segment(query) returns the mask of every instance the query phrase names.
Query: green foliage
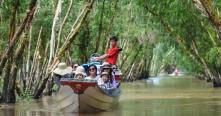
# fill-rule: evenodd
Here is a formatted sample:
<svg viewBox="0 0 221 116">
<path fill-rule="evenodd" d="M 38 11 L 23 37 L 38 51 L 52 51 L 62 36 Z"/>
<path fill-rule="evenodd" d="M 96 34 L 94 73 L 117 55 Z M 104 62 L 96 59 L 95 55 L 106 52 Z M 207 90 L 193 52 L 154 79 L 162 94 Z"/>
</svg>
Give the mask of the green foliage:
<svg viewBox="0 0 221 116">
<path fill-rule="evenodd" d="M 138 78 L 143 73 L 149 73 L 156 75 L 162 72 L 163 68 L 167 65 L 175 65 L 179 68 L 194 74 L 199 74 L 204 73 L 205 65 L 203 65 L 202 60 L 205 60 L 208 66 L 214 74 L 221 73 L 219 71 L 221 63 L 221 51 L 219 39 L 217 37 L 217 32 L 208 20 L 196 7 L 191 0 L 96 0 L 94 6 L 75 39 L 69 49 L 73 62 L 85 63 L 88 58 L 95 50 L 98 46 L 98 53 L 104 54 L 107 45 L 109 35 L 117 35 L 119 38 L 119 47 L 124 48 L 119 57 L 119 61 L 118 65 L 122 67 L 122 72 L 125 73 L 125 78 L 128 78 L 127 75 L 133 74 L 134 78 Z M 56 8 L 56 1 L 51 0 L 47 1 L 43 0 L 39 0 L 37 10 L 31 25 L 32 32 L 30 36 L 29 30 L 24 31 L 27 35 L 32 37 L 31 44 L 31 58 L 34 54 L 35 49 L 41 26 L 43 30 L 41 36 L 42 40 L 40 53 L 43 59 L 47 59 L 48 55 L 45 50 L 50 41 L 52 26 Z M 10 18 L 11 17 L 12 1 L 5 0 L 0 9 L 0 35 L 0 54 L 6 47 L 8 42 Z M 61 45 L 62 45 L 70 32 L 74 23 L 82 9 L 85 3 L 84 0 L 74 0 L 73 6 L 63 28 L 61 36 Z M 16 28 L 20 25 L 27 11 L 29 0 L 20 0 L 18 15 L 16 15 Z M 64 0 L 62 7 L 61 15 L 56 26 L 56 40 L 60 28 L 69 7 L 70 1 Z M 213 6 L 220 14 L 220 1 L 213 1 Z M 23 93 L 22 98 L 29 98 L 30 94 L 28 91 L 27 93 Z M 61 61 L 66 61 L 68 54 L 67 53 Z M 25 54 L 24 61 L 27 59 L 27 54 Z M 193 46 L 193 42 L 196 46 L 195 50 Z M 145 72 L 142 70 L 146 68 Z"/>
<path fill-rule="evenodd" d="M 221 47 L 213 47 L 215 48 L 211 48 L 209 52 L 208 52 L 206 57 L 209 63 L 212 64 L 213 64 L 218 67 L 221 65 L 221 59 L 220 61 L 221 57 Z"/>
<path fill-rule="evenodd" d="M 17 99 L 18 101 L 22 102 L 26 101 L 24 102 L 27 102 L 34 100 L 31 98 L 33 97 L 32 92 L 28 91 L 24 91 L 26 92 L 22 92 L 22 93 Z"/>
<path fill-rule="evenodd" d="M 168 39 L 161 39 L 161 42 L 171 44 L 166 48 L 170 48 L 171 45 L 176 47 L 175 52 L 177 56 L 171 59 L 177 62 L 174 63 L 182 68 L 194 73 L 202 73 L 204 67 L 199 59 L 205 59 L 208 64 L 212 70 L 220 68 L 220 50 L 215 46 L 219 46 L 219 41 L 217 37 L 217 33 L 214 28 L 211 24 L 202 14 L 196 7 L 191 0 L 163 0 L 165 1 L 159 0 L 139 0 L 138 2 L 146 11 L 150 13 L 151 19 L 150 21 L 153 21 L 159 25 L 157 28 L 162 38 L 166 38 Z M 196 42 L 196 45 L 199 56 L 194 53 L 195 51 L 193 47 L 192 42 Z M 173 32 L 169 32 L 169 34 L 165 23 L 171 27 Z M 164 56 L 167 54 L 167 49 L 163 49 L 162 55 L 160 56 Z M 183 42 L 181 43 L 177 43 L 177 34 Z M 190 52 L 192 54 L 197 58 L 193 59 L 189 55 Z M 217 1 L 212 4 L 219 6 Z M 167 61 L 170 61 L 170 57 L 168 60 L 165 56 L 164 59 Z M 156 52 L 161 52 L 160 50 Z M 219 12 L 219 10 L 216 11 Z M 169 36 L 169 40 L 168 37 Z"/>
</svg>

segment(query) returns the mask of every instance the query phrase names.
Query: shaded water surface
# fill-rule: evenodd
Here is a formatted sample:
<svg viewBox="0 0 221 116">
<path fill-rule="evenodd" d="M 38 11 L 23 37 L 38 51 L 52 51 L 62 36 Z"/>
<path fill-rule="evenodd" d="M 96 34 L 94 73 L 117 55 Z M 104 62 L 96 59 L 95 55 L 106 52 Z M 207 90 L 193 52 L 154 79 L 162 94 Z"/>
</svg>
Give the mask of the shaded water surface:
<svg viewBox="0 0 221 116">
<path fill-rule="evenodd" d="M 91 116 L 89 115 L 98 116 L 113 116 L 111 115 L 120 116 L 221 116 L 221 88 L 217 89 L 212 87 L 211 85 L 207 83 L 193 78 L 187 77 L 164 77 L 160 78 L 153 78 L 149 80 L 145 81 L 139 81 L 131 83 L 124 83 L 122 86 L 122 94 L 120 99 L 119 106 L 115 110 L 107 112 L 103 112 L 94 114 L 89 114 L 63 113 L 55 110 L 52 104 L 56 104 L 56 101 L 51 97 L 45 97 L 39 101 L 35 101 L 27 103 L 19 103 L 15 105 L 1 105 L 0 112 L 0 116 L 79 116 L 77 115 L 86 116 Z"/>
</svg>

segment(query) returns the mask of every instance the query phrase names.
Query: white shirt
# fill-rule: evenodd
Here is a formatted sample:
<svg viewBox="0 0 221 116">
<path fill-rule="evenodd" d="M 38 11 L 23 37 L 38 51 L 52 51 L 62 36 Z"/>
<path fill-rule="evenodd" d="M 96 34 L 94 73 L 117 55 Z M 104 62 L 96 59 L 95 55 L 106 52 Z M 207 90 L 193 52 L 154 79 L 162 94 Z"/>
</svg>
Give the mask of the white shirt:
<svg viewBox="0 0 221 116">
<path fill-rule="evenodd" d="M 93 78 L 90 76 L 84 78 L 84 79 L 93 80 L 97 80 L 101 77 L 98 75 L 94 78 Z"/>
<path fill-rule="evenodd" d="M 104 84 L 104 81 L 100 78 L 97 79 L 97 84 L 100 85 Z"/>
</svg>

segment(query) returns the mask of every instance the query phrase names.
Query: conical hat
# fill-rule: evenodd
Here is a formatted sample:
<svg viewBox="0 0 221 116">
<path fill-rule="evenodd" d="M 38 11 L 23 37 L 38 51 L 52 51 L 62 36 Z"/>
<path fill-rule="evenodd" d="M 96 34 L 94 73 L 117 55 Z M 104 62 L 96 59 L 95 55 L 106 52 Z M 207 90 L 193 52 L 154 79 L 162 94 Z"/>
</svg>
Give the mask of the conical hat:
<svg viewBox="0 0 221 116">
<path fill-rule="evenodd" d="M 67 67 L 66 63 L 62 62 L 63 63 L 59 63 L 57 68 L 52 72 L 59 75 L 63 75 L 62 76 L 64 75 L 72 72 L 72 68 L 71 67 Z"/>
</svg>

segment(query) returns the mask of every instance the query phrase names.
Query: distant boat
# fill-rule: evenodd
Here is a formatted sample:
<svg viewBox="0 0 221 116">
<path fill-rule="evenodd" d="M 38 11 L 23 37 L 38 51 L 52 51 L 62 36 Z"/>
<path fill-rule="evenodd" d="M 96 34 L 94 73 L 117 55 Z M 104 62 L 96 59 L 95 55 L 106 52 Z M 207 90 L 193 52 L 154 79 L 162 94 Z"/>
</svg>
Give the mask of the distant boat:
<svg viewBox="0 0 221 116">
<path fill-rule="evenodd" d="M 175 71 L 171 74 L 168 75 L 170 76 L 174 76 L 178 77 L 187 75 L 188 73 L 185 71 L 181 71 L 175 72 Z"/>
<path fill-rule="evenodd" d="M 120 94 L 120 89 L 118 88 L 111 91 L 112 94 L 109 94 L 105 91 L 100 88 L 95 81 L 87 81 L 69 80 L 61 80 L 61 87 L 58 93 L 57 99 L 57 103 L 58 103 L 61 110 L 65 112 L 93 112 L 106 111 L 114 109 L 117 106 Z"/>
</svg>

